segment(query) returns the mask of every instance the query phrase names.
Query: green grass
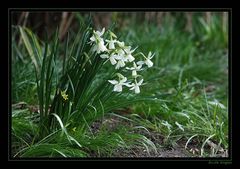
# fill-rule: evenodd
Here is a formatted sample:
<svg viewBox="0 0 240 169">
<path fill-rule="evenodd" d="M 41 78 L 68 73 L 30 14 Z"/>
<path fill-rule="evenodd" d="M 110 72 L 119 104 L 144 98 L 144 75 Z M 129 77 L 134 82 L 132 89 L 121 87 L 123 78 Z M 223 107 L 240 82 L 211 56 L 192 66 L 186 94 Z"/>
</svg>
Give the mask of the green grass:
<svg viewBox="0 0 240 169">
<path fill-rule="evenodd" d="M 228 98 L 228 78 L 226 73 L 228 60 L 227 53 L 227 44 L 226 33 L 222 28 L 218 18 L 214 15 L 212 25 L 205 25 L 201 17 L 193 29 L 193 33 L 185 32 L 165 25 L 160 29 L 153 25 L 138 28 L 134 27 L 126 36 L 133 41 L 137 41 L 141 47 L 147 50 L 151 49 L 156 51 L 155 63 L 156 67 L 144 75 L 149 78 L 148 87 L 144 88 L 142 92 L 150 93 L 155 97 L 164 100 L 148 103 L 136 104 L 133 108 L 135 113 L 139 113 L 142 117 L 135 122 L 139 123 L 147 128 L 160 132 L 170 143 L 175 139 L 184 138 L 188 139 L 195 135 L 199 138 L 199 145 L 203 144 L 205 140 L 211 136 L 211 140 L 227 149 L 228 147 L 228 106 L 227 102 Z M 210 104 L 208 103 L 215 99 L 226 106 L 225 110 Z M 172 126 L 170 130 L 161 123 L 166 121 Z M 183 125 L 184 131 L 180 130 L 175 123 L 176 121 Z"/>
<path fill-rule="evenodd" d="M 54 120 L 54 128 L 41 138 L 34 136 L 38 130 L 39 116 L 31 113 L 27 110 L 14 110 L 12 116 L 12 132 L 13 142 L 12 155 L 18 157 L 106 157 L 115 155 L 119 148 L 131 151 L 131 148 L 141 147 L 147 150 L 149 154 L 159 146 L 172 146 L 182 139 L 186 148 L 191 142 L 195 141 L 200 151 L 199 156 L 212 156 L 207 142 L 210 141 L 223 148 L 228 150 L 228 77 L 226 73 L 228 60 L 227 53 L 228 41 L 227 29 L 223 27 L 219 15 L 214 14 L 209 25 L 205 23 L 202 16 L 194 15 L 192 32 L 185 31 L 180 22 L 169 23 L 167 19 L 164 20 L 161 28 L 154 24 L 145 23 L 141 26 L 134 22 L 127 27 L 116 27 L 120 35 L 120 39 L 132 45 L 138 44 L 137 52 L 142 52 L 154 51 L 156 55 L 153 60 L 154 67 L 143 73 L 145 84 L 137 97 L 126 92 L 120 95 L 112 95 L 110 86 L 105 86 L 104 81 L 108 79 L 111 68 L 105 65 L 96 75 L 92 74 L 95 79 L 92 78 L 79 72 L 70 72 L 76 65 L 68 59 L 63 70 L 61 61 L 68 55 L 76 56 L 81 48 L 80 37 L 76 34 L 69 34 L 69 40 L 62 43 L 54 42 L 45 52 L 53 51 L 55 45 L 59 45 L 57 56 L 54 69 L 52 85 L 59 83 L 62 88 L 68 86 L 69 97 L 73 99 L 81 109 L 84 116 L 69 117 L 63 113 L 71 107 L 63 104 L 62 109 L 57 104 L 53 112 L 58 116 L 51 116 Z M 37 87 L 35 81 L 34 68 L 23 44 L 19 45 L 13 40 L 12 72 L 12 103 L 23 101 L 30 105 L 36 105 Z M 128 125 L 120 124 L 112 130 L 103 124 L 105 119 L 112 119 L 105 113 L 112 112 L 118 114 L 127 110 L 129 107 L 131 111 L 120 116 L 127 121 Z M 146 136 L 135 132 L 140 128 L 146 131 L 159 133 L 164 140 L 163 145 L 156 145 Z M 78 75 L 90 83 L 85 86 L 80 85 L 73 90 L 71 80 L 74 86 L 78 85 L 77 79 L 73 79 Z M 91 125 L 99 119 L 102 127 L 96 133 L 91 129 Z M 71 73 L 62 82 L 56 75 L 67 71 Z M 58 99 L 56 90 L 51 92 L 47 91 L 49 99 Z M 216 99 L 227 108 L 222 108 L 211 103 Z M 92 67 L 89 63 L 86 69 L 91 72 Z M 93 95 L 99 99 L 92 100 Z M 216 156 L 218 150 L 214 148 Z M 74 90 L 78 91 L 75 97 Z M 95 95 L 96 91 L 101 91 Z M 67 50 L 70 46 L 74 47 Z"/>
</svg>

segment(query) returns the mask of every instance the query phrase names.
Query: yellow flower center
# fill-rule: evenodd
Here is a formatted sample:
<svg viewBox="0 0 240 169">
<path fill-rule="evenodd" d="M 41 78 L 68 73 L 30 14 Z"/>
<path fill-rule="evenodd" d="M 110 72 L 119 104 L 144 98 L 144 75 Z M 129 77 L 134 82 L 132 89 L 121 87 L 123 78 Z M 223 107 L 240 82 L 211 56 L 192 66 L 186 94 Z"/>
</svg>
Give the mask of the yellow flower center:
<svg viewBox="0 0 240 169">
<path fill-rule="evenodd" d="M 68 94 L 67 96 L 66 91 L 61 91 L 61 94 L 63 98 L 65 101 L 68 100 Z"/>
</svg>

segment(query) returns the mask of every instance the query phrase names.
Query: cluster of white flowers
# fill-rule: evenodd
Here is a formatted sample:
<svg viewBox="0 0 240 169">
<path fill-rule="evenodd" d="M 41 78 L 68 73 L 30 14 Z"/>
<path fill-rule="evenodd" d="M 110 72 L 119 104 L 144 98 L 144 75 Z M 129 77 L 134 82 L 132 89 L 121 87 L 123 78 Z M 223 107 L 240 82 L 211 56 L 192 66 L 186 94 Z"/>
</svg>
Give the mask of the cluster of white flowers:
<svg viewBox="0 0 240 169">
<path fill-rule="evenodd" d="M 108 30 L 109 39 L 105 39 L 101 36 L 103 36 L 105 32 L 105 28 L 103 28 L 101 32 L 93 30 L 93 34 L 91 38 L 90 39 L 90 43 L 92 46 L 92 50 L 98 54 L 99 54 L 102 59 L 106 59 L 110 61 L 111 65 L 115 65 L 115 69 L 119 69 L 119 71 L 121 67 L 122 69 L 132 71 L 132 81 L 129 80 L 124 76 L 120 73 L 116 73 L 119 79 L 115 80 L 108 80 L 110 83 L 114 85 L 113 91 L 118 92 L 122 92 L 123 85 L 124 86 L 131 88 L 129 89 L 135 91 L 135 93 L 140 93 L 140 88 L 139 88 L 143 83 L 143 77 L 136 72 L 143 70 L 145 64 L 148 68 L 153 66 L 153 62 L 150 60 L 152 59 L 154 55 L 150 51 L 147 57 L 142 53 L 138 53 L 143 56 L 144 60 L 142 60 L 136 61 L 135 56 L 133 56 L 133 52 L 137 49 L 130 49 L 133 47 L 125 45 L 125 43 L 117 40 L 117 36 L 112 32 Z M 127 67 L 127 64 L 132 64 L 132 67 Z"/>
</svg>

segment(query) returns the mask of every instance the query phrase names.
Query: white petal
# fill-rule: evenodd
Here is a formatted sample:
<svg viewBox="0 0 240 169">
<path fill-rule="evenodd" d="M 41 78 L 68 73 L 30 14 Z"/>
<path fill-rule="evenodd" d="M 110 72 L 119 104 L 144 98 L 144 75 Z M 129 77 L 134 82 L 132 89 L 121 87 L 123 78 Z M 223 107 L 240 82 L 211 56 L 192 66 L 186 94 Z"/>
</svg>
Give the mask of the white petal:
<svg viewBox="0 0 240 169">
<path fill-rule="evenodd" d="M 125 52 L 121 49 L 120 49 L 117 51 L 118 55 L 124 55 Z"/>
<path fill-rule="evenodd" d="M 110 57 L 110 61 L 112 65 L 114 65 L 118 62 L 113 58 L 115 57 Z"/>
<path fill-rule="evenodd" d="M 137 65 L 141 66 L 146 62 L 142 61 L 139 61 L 138 60 Z"/>
<path fill-rule="evenodd" d="M 124 77 L 121 73 L 117 73 L 117 76 L 121 79 L 125 78 Z"/>
<path fill-rule="evenodd" d="M 125 66 L 125 63 L 121 60 L 120 60 L 117 62 L 116 69 L 120 69 L 118 68 L 123 67 Z"/>
<path fill-rule="evenodd" d="M 92 41 L 96 41 L 95 37 L 93 36 L 89 39 Z"/>
<path fill-rule="evenodd" d="M 141 70 L 142 65 L 140 65 L 136 67 L 137 70 Z"/>
<path fill-rule="evenodd" d="M 114 85 L 119 83 L 118 82 L 117 80 L 116 80 L 109 80 L 107 81 Z"/>
<path fill-rule="evenodd" d="M 124 61 L 120 60 L 119 63 L 120 61 L 120 66 L 122 67 L 126 66 L 125 65 Z"/>
<path fill-rule="evenodd" d="M 107 51 L 106 45 L 105 47 L 103 40 L 102 42 L 101 40 L 98 44 L 99 51 L 100 51 L 102 52 Z"/>
<path fill-rule="evenodd" d="M 94 34 L 99 37 L 100 37 L 104 34 L 105 30 L 104 27 L 100 33 L 100 31 L 96 31 L 96 33 L 94 30 Z"/>
<path fill-rule="evenodd" d="M 130 52 L 131 46 L 127 46 L 126 48 L 125 46 L 125 51 L 127 54 L 131 54 L 131 50 Z"/>
<path fill-rule="evenodd" d="M 151 51 L 148 53 L 148 58 L 150 58 L 152 54 Z"/>
<path fill-rule="evenodd" d="M 136 47 L 135 49 L 131 50 L 131 54 L 132 53 L 138 48 Z"/>
<path fill-rule="evenodd" d="M 123 83 L 127 81 L 127 78 L 125 77 L 119 81 L 121 82 L 119 83 Z"/>
<path fill-rule="evenodd" d="M 134 85 L 131 89 L 130 87 L 130 90 L 134 90 L 135 88 L 135 87 Z"/>
<path fill-rule="evenodd" d="M 105 27 L 104 27 L 101 32 L 100 35 L 101 37 L 103 35 L 105 31 Z"/>
<path fill-rule="evenodd" d="M 99 37 L 101 36 L 101 32 L 97 31 L 96 30 L 95 34 L 98 38 Z"/>
<path fill-rule="evenodd" d="M 119 62 L 117 62 L 115 69 L 119 69 L 120 67 Z"/>
<path fill-rule="evenodd" d="M 126 67 L 127 70 L 134 70 L 135 68 L 134 67 L 128 68 L 130 67 Z"/>
<path fill-rule="evenodd" d="M 98 50 L 98 49 L 97 45 L 94 45 L 92 49 L 93 51 L 94 52 Z"/>
<path fill-rule="evenodd" d="M 139 86 L 143 83 L 143 79 L 142 79 L 136 84 Z"/>
<path fill-rule="evenodd" d="M 135 84 L 123 83 L 122 84 L 128 87 L 133 87 L 134 85 Z"/>
<path fill-rule="evenodd" d="M 137 71 L 135 70 L 132 71 L 132 76 L 137 76 Z"/>
<path fill-rule="evenodd" d="M 124 62 L 128 62 L 128 58 L 125 56 L 123 56 L 122 61 Z"/>
<path fill-rule="evenodd" d="M 153 54 L 150 52 L 149 51 L 148 58 L 151 59 L 154 57 L 155 53 Z"/>
<path fill-rule="evenodd" d="M 135 62 L 133 62 L 133 67 L 136 68 L 137 68 L 137 66 Z"/>
<path fill-rule="evenodd" d="M 109 55 L 105 54 L 100 55 L 100 57 L 104 59 L 106 58 L 109 58 Z"/>
<path fill-rule="evenodd" d="M 109 45 L 109 49 L 115 49 L 114 41 L 110 41 Z"/>
<path fill-rule="evenodd" d="M 114 86 L 114 90 L 113 91 L 121 92 L 122 90 L 122 85 L 121 84 L 117 84 Z"/>
<path fill-rule="evenodd" d="M 136 85 L 135 88 L 135 92 L 136 94 L 140 93 L 140 89 L 139 86 Z"/>
<path fill-rule="evenodd" d="M 149 59 L 148 58 L 145 62 L 148 67 L 152 67 L 153 66 L 153 62 Z"/>
<path fill-rule="evenodd" d="M 98 46 L 96 50 L 98 55 L 100 52 L 101 54 L 101 51 Z"/>
<path fill-rule="evenodd" d="M 118 45 L 123 48 L 125 44 L 124 43 L 124 42 L 117 41 Z"/>
<path fill-rule="evenodd" d="M 135 58 L 130 54 L 128 55 L 127 56 L 127 57 L 130 63 L 131 62 L 135 60 Z"/>
<path fill-rule="evenodd" d="M 124 58 L 120 55 L 113 55 L 114 58 L 118 60 L 122 60 Z"/>
</svg>

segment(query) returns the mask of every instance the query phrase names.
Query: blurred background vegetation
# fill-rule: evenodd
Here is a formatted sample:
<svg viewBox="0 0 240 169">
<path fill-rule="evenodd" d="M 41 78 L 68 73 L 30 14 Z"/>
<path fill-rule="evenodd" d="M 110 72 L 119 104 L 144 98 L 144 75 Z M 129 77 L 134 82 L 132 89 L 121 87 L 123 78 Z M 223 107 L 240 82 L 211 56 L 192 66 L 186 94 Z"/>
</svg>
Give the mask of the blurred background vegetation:
<svg viewBox="0 0 240 169">
<path fill-rule="evenodd" d="M 228 12 L 49 12 L 14 12 L 12 15 L 12 24 L 24 26 L 30 28 L 34 32 L 40 37 L 42 37 L 46 29 L 50 34 L 54 32 L 57 26 L 60 33 L 59 38 L 63 40 L 70 28 L 73 31 L 77 31 L 79 28 L 80 21 L 84 22 L 84 19 L 90 15 L 91 13 L 96 30 L 104 27 L 109 28 L 113 24 L 117 23 L 117 29 L 127 29 L 130 25 L 143 24 L 154 24 L 160 29 L 162 28 L 165 22 L 167 22 L 174 27 L 176 27 L 180 30 L 189 32 L 193 32 L 193 29 L 197 29 L 198 25 L 196 23 L 199 19 L 203 19 L 206 25 L 211 25 L 212 22 L 214 22 L 216 17 L 220 19 L 221 25 L 223 30 L 227 31 L 228 27 Z"/>
</svg>

